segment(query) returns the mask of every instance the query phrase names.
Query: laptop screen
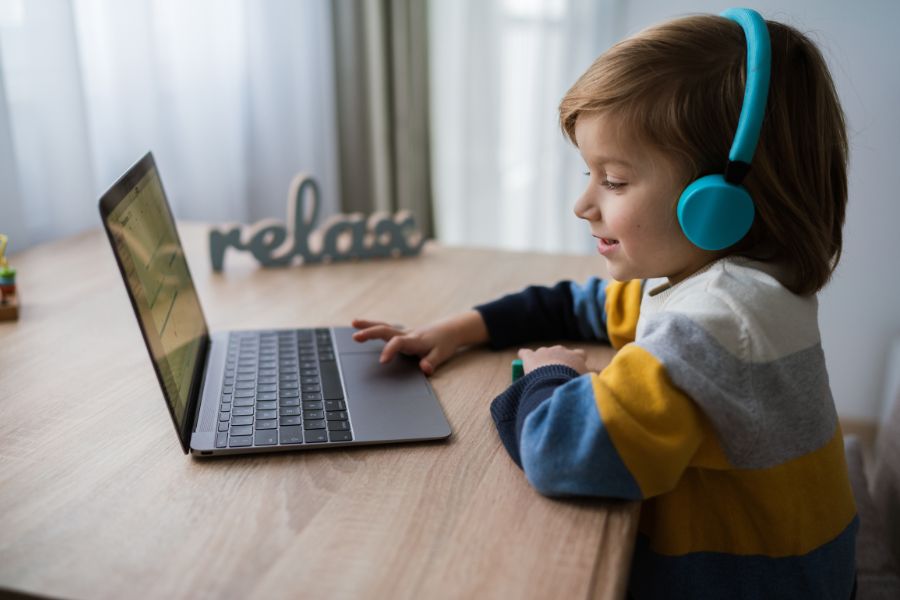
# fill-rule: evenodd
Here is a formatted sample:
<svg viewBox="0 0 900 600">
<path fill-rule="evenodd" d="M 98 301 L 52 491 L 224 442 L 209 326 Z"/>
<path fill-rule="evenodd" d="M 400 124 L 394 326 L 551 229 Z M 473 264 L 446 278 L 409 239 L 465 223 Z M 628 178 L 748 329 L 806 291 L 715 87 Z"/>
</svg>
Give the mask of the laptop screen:
<svg viewBox="0 0 900 600">
<path fill-rule="evenodd" d="M 183 445 L 190 430 L 187 415 L 201 375 L 208 332 L 199 302 L 155 163 L 149 153 L 116 183 L 101 200 L 101 212 L 150 354 Z"/>
</svg>

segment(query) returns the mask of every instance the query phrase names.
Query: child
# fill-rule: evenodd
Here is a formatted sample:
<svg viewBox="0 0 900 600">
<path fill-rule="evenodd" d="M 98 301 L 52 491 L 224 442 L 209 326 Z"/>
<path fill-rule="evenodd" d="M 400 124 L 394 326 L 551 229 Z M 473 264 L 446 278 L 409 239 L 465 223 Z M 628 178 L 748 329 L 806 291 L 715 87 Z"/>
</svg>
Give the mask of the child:
<svg viewBox="0 0 900 600">
<path fill-rule="evenodd" d="M 382 361 L 400 352 L 421 356 L 420 367 L 428 374 L 462 347 L 488 341 L 494 348 L 561 339 L 605 341 L 619 351 L 601 373 L 589 373 L 582 353 L 559 346 L 519 351 L 527 374 L 492 402 L 491 412 L 506 449 L 538 492 L 551 496 L 591 496 L 643 500 L 629 592 L 634 598 L 849 598 L 854 592 L 856 515 L 818 330 L 816 292 L 826 284 L 840 256 L 847 191 L 847 140 L 841 108 L 821 53 L 795 29 L 740 9 L 717 16 L 689 16 L 645 30 L 606 51 L 571 88 L 560 105 L 560 123 L 589 166 L 587 188 L 575 205 L 575 214 L 586 221 L 614 281 L 562 282 L 551 288 L 532 287 L 449 319 L 408 331 L 369 321 L 355 320 L 356 340 L 387 339 Z M 721 173 L 728 157 L 724 186 L 741 181 L 752 198 L 749 220 L 714 225 L 690 223 L 689 184 L 700 176 Z M 758 103 L 757 133 L 743 120 Z M 713 239 L 725 229 L 734 229 L 732 239 Z M 771 79 L 763 63 L 771 47 Z"/>
</svg>

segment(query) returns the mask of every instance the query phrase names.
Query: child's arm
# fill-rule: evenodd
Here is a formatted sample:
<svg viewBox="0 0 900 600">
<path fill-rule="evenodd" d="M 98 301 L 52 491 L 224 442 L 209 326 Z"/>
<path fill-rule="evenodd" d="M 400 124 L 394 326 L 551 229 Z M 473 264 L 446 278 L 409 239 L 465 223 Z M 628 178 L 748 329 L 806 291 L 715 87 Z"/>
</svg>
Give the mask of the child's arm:
<svg viewBox="0 0 900 600">
<path fill-rule="evenodd" d="M 527 478 L 538 491 L 548 496 L 589 496 L 643 499 L 672 489 L 697 450 L 703 438 L 702 416 L 695 404 L 679 389 L 672 384 L 662 365 L 646 350 L 631 344 L 620 350 L 604 372 L 580 376 L 573 368 L 561 364 L 540 367 L 519 380 L 493 401 L 491 411 L 503 443 L 512 458 L 525 472 Z"/>
<path fill-rule="evenodd" d="M 406 330 L 385 323 L 358 319 L 352 320 L 352 326 L 360 330 L 353 334 L 353 340 L 360 342 L 372 339 L 381 339 L 387 341 L 380 358 L 382 363 L 388 362 L 398 353 L 420 356 L 419 368 L 427 375 L 431 375 L 438 366 L 454 355 L 459 348 L 488 342 L 488 333 L 482 318 L 477 311 L 471 310 L 412 330 Z"/>
<path fill-rule="evenodd" d="M 604 341 L 618 347 L 633 340 L 639 309 L 642 283 L 638 280 L 621 283 L 592 278 L 582 285 L 564 281 L 551 288 L 534 286 L 435 323 L 408 330 L 382 322 L 356 319 L 351 324 L 359 330 L 354 335 L 355 340 L 361 342 L 372 339 L 381 339 L 387 342 L 381 357 L 382 362 L 390 361 L 398 352 L 422 357 L 418 366 L 428 375 L 463 347 L 490 342 L 495 349 L 528 342 L 566 339 Z"/>
<path fill-rule="evenodd" d="M 552 287 L 531 286 L 522 291 L 476 307 L 484 319 L 492 347 L 496 349 L 535 342 L 557 340 L 597 341 L 609 343 L 617 349 L 633 339 L 640 308 L 642 281 L 615 282 L 592 277 L 582 284 L 564 280 Z"/>
</svg>

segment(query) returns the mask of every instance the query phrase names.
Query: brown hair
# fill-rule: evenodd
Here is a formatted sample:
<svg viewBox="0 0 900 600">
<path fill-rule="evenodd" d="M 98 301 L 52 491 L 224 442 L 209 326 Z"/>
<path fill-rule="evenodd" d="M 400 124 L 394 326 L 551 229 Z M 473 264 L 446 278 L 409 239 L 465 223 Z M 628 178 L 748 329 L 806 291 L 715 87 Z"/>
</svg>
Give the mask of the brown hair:
<svg viewBox="0 0 900 600">
<path fill-rule="evenodd" d="M 840 259 L 847 193 L 848 144 L 843 112 L 824 59 L 815 45 L 795 28 L 767 20 L 772 49 L 771 77 L 766 111 L 752 167 L 744 182 L 754 200 L 757 215 L 747 236 L 724 252 L 783 265 L 786 277 L 783 283 L 796 294 L 814 294 L 826 284 Z M 746 39 L 740 26 L 729 19 L 712 15 L 680 18 L 645 30 L 613 46 L 598 58 L 570 89 L 560 104 L 560 123 L 568 138 L 575 144 L 575 123 L 580 114 L 602 112 L 614 115 L 625 130 L 666 154 L 685 173 L 685 185 L 700 176 L 723 172 L 742 106 L 746 65 Z"/>
</svg>

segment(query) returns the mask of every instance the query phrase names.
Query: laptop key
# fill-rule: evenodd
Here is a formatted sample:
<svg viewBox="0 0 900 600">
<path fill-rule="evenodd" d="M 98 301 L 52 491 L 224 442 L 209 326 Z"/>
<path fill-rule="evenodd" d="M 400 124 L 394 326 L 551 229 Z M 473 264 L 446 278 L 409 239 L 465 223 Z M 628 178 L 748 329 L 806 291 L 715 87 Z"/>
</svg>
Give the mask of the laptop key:
<svg viewBox="0 0 900 600">
<path fill-rule="evenodd" d="M 251 425 L 253 424 L 253 416 L 252 415 L 248 416 L 234 416 L 231 421 L 232 425 L 240 426 Z"/>
<path fill-rule="evenodd" d="M 232 411 L 232 415 L 238 416 L 242 416 L 251 415 L 254 413 L 254 406 L 235 406 Z"/>
<path fill-rule="evenodd" d="M 231 432 L 232 438 L 235 436 L 248 436 L 252 435 L 253 431 L 252 425 L 244 425 L 242 426 L 231 426 Z"/>
<path fill-rule="evenodd" d="M 230 418 L 230 413 L 226 411 L 222 411 L 224 412 L 220 412 L 219 419 L 219 421 L 223 421 L 227 422 Z"/>
<path fill-rule="evenodd" d="M 259 430 L 256 432 L 254 441 L 256 446 L 260 446 L 273 445 L 277 444 L 277 430 L 271 429 L 273 430 Z"/>
<path fill-rule="evenodd" d="M 329 431 L 346 431 L 350 429 L 349 422 L 347 421 L 327 421 L 327 427 Z"/>
<path fill-rule="evenodd" d="M 256 422 L 256 430 L 276 429 L 276 419 L 269 419 L 259 420 L 259 418 Z"/>
<path fill-rule="evenodd" d="M 346 403 L 342 400 L 325 400 L 325 410 L 329 411 L 340 410 L 346 410 Z"/>
<path fill-rule="evenodd" d="M 325 422 L 324 418 L 319 420 L 304 420 L 304 428 L 307 430 L 325 429 Z"/>
<path fill-rule="evenodd" d="M 260 401 L 256 403 L 257 410 L 269 410 L 276 409 L 277 403 L 273 400 L 271 401 Z"/>
<path fill-rule="evenodd" d="M 290 426 L 299 425 L 302 423 L 300 415 L 290 415 L 288 416 L 282 416 L 280 422 L 281 426 Z"/>
<path fill-rule="evenodd" d="M 300 426 L 288 426 L 279 428 L 279 436 L 282 444 L 300 444 L 303 442 L 302 429 Z"/>
<path fill-rule="evenodd" d="M 279 410 L 279 414 L 282 416 L 287 416 L 300 415 L 301 413 L 299 405 L 294 407 L 281 407 Z"/>
<path fill-rule="evenodd" d="M 322 401 L 304 401 L 303 406 L 304 410 L 323 410 L 323 405 Z"/>
<path fill-rule="evenodd" d="M 254 398 L 251 397 L 247 398 L 238 398 L 234 399 L 233 403 L 232 403 L 234 407 L 239 407 L 254 406 L 255 402 Z"/>
<path fill-rule="evenodd" d="M 251 436 L 247 435 L 248 436 L 231 436 L 229 440 L 229 447 L 240 447 L 251 446 L 253 440 Z"/>
<path fill-rule="evenodd" d="M 256 415 L 256 419 L 272 419 L 276 418 L 276 410 L 272 409 L 273 410 L 257 410 Z"/>
<path fill-rule="evenodd" d="M 325 429 L 319 430 L 309 430 L 305 431 L 305 438 L 307 443 L 320 443 L 327 442 L 327 435 Z"/>
<path fill-rule="evenodd" d="M 227 436 L 228 436 L 227 432 L 221 432 L 217 433 L 216 440 L 216 448 L 224 448 L 227 444 Z"/>
<path fill-rule="evenodd" d="M 229 429 L 229 424 L 227 421 L 223 421 L 218 423 L 218 432 L 227 432 Z"/>
<path fill-rule="evenodd" d="M 350 431 L 329 431 L 329 437 L 331 442 L 341 442 L 352 441 L 352 435 Z"/>
<path fill-rule="evenodd" d="M 346 411 L 327 411 L 326 416 L 327 420 L 331 421 L 333 420 L 340 421 L 349 419 Z"/>
<path fill-rule="evenodd" d="M 309 420 L 319 420 L 325 417 L 323 410 L 304 410 L 304 419 Z"/>
</svg>

